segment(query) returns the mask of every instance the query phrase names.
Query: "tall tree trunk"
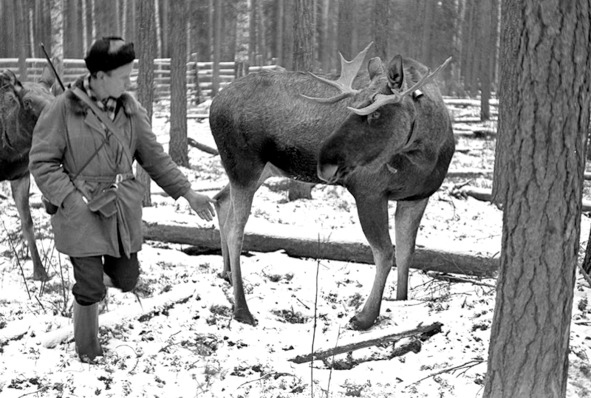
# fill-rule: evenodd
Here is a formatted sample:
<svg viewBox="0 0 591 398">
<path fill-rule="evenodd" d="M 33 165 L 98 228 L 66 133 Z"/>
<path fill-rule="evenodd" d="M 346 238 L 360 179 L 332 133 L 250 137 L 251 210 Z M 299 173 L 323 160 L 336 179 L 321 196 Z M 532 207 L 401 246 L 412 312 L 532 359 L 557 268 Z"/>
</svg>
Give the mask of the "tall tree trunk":
<svg viewBox="0 0 591 398">
<path fill-rule="evenodd" d="M 314 62 L 314 51 L 313 43 L 314 31 L 312 23 L 312 14 L 313 0 L 296 0 L 295 3 L 294 34 L 294 70 L 305 71 L 312 71 Z"/>
<path fill-rule="evenodd" d="M 503 0 L 502 5 L 500 46 L 499 59 L 499 104 L 498 129 L 495 152 L 494 176 L 492 190 L 492 201 L 500 207 L 504 206 L 503 198 L 506 197 L 508 188 L 507 183 L 508 178 L 505 174 L 509 171 L 504 166 L 512 161 L 511 147 L 512 143 L 511 135 L 517 122 L 516 114 L 512 111 L 518 107 L 518 95 L 516 88 L 518 84 L 518 69 L 513 65 L 519 54 L 519 46 L 522 18 L 518 11 L 516 2 Z"/>
<path fill-rule="evenodd" d="M 154 91 L 153 92 L 154 80 L 154 67 L 155 49 L 153 45 L 156 39 L 155 21 L 154 17 L 155 9 L 155 1 L 145 1 L 141 0 L 136 2 L 137 11 L 136 14 L 137 18 L 136 25 L 137 49 L 139 56 L 137 86 L 137 91 L 138 101 L 145 107 L 150 121 L 152 120 Z M 151 180 L 148 174 L 138 165 L 136 169 L 137 178 L 143 183 L 146 189 L 143 201 L 143 207 L 151 206 L 151 190 L 150 188 Z"/>
<path fill-rule="evenodd" d="M 265 26 L 264 3 L 260 0 L 257 4 L 257 38 L 258 42 L 257 46 L 259 50 L 260 60 L 260 65 L 266 65 L 268 57 L 267 50 L 266 30 Z"/>
<path fill-rule="evenodd" d="M 160 28 L 162 47 L 161 58 L 170 58 L 170 45 L 169 30 L 170 22 L 169 1 L 163 1 L 159 4 L 161 5 L 161 9 L 160 18 L 161 16 Z M 181 1 L 185 1 L 183 0 L 176 0 L 172 2 Z"/>
<path fill-rule="evenodd" d="M 283 56 L 284 19 L 285 0 L 278 0 L 277 9 L 277 18 L 276 16 L 277 24 L 277 30 L 276 51 L 277 65 L 283 65 L 283 61 L 284 55 Z"/>
<path fill-rule="evenodd" d="M 256 65 L 257 47 L 257 15 L 256 11 L 257 5 L 257 0 L 248 0 L 249 24 L 249 61 L 250 65 Z"/>
<path fill-rule="evenodd" d="M 236 42 L 235 46 L 236 50 L 235 61 L 236 65 L 235 76 L 237 78 L 248 74 L 249 60 L 249 39 L 250 15 L 248 6 L 249 2 L 246 0 L 239 0 L 237 4 L 236 33 Z"/>
<path fill-rule="evenodd" d="M 305 71 L 312 71 L 314 60 L 313 38 L 314 34 L 312 15 L 313 0 L 295 0 L 295 7 L 294 30 L 294 70 Z M 288 199 L 291 201 L 299 199 L 312 199 L 311 190 L 314 184 L 305 183 L 294 180 L 290 180 L 288 195 Z"/>
<path fill-rule="evenodd" d="M 34 23 L 34 9 L 30 7 L 27 11 L 27 20 L 28 36 L 30 52 L 30 56 L 34 58 L 36 58 L 37 53 L 36 44 L 33 25 Z"/>
<path fill-rule="evenodd" d="M 153 18 L 155 23 L 155 35 L 156 35 L 155 39 L 157 46 L 157 50 L 154 58 L 163 58 L 163 47 L 161 31 L 162 29 L 161 27 L 160 8 L 158 0 L 154 0 L 154 12 L 150 16 L 150 18 Z M 150 1 L 146 0 L 144 1 Z"/>
<path fill-rule="evenodd" d="M 284 30 L 283 53 L 284 57 L 283 61 L 282 66 L 289 70 L 293 70 L 294 41 L 294 2 L 286 0 L 284 4 Z"/>
<path fill-rule="evenodd" d="M 354 17 L 355 11 L 355 0 L 341 0 L 338 12 L 338 34 L 337 32 L 338 40 L 337 49 L 347 60 L 351 60 L 355 54 L 354 55 L 353 42 L 353 32 L 356 28 L 354 23 L 355 19 Z M 340 65 L 338 65 L 339 71 L 340 73 Z"/>
<path fill-rule="evenodd" d="M 82 29 L 82 48 L 83 56 L 86 56 L 89 41 L 88 36 L 88 25 L 87 4 L 87 0 L 81 0 L 81 7 Z"/>
<path fill-rule="evenodd" d="M 59 76 L 63 76 L 63 67 L 64 49 L 63 45 L 64 41 L 64 33 L 63 12 L 64 0 L 51 0 L 51 55 L 53 64 Z"/>
<path fill-rule="evenodd" d="M 27 32 L 25 9 L 23 2 L 19 1 L 15 1 L 15 11 L 17 19 L 16 34 L 15 40 L 18 45 L 18 62 L 19 78 L 22 82 L 27 80 L 27 69 L 26 65 L 27 51 L 26 53 L 27 46 L 27 42 L 26 38 Z"/>
<path fill-rule="evenodd" d="M 124 37 L 127 41 L 136 42 L 135 35 L 136 30 L 135 26 L 136 15 L 136 9 L 135 0 L 123 0 L 124 4 L 124 14 L 123 18 L 124 24 L 122 30 Z"/>
<path fill-rule="evenodd" d="M 389 35 L 389 0 L 374 0 L 372 18 L 372 34 L 374 43 L 374 47 L 376 55 L 381 58 L 383 62 L 388 62 L 387 51 Z"/>
<path fill-rule="evenodd" d="M 211 96 L 214 97 L 216 96 L 219 90 L 220 70 L 220 54 L 221 50 L 220 45 L 222 37 L 222 26 L 223 4 L 223 0 L 215 0 L 215 6 L 214 10 L 215 14 L 214 51 L 213 56 L 212 87 L 212 91 Z"/>
<path fill-rule="evenodd" d="M 117 0 L 94 0 L 94 8 L 95 24 L 97 29 L 95 35 L 93 35 L 93 40 L 106 36 L 121 35 L 120 28 L 118 23 Z"/>
<path fill-rule="evenodd" d="M 321 28 L 318 46 L 318 59 L 320 63 L 322 69 L 325 73 L 329 73 L 330 69 L 330 37 L 331 39 L 330 30 L 331 26 L 330 21 L 330 13 L 329 15 L 331 0 L 321 0 L 321 16 L 320 14 Z"/>
<path fill-rule="evenodd" d="M 495 37 L 492 32 L 493 28 L 492 22 L 493 12 L 493 0 L 482 0 L 481 5 L 481 11 L 480 15 L 481 19 L 479 31 L 480 33 L 480 40 L 479 47 L 482 49 L 479 54 L 481 58 L 480 65 L 480 77 L 481 107 L 480 116 L 482 121 L 486 121 L 490 120 L 490 105 L 492 70 L 492 64 L 495 45 L 492 41 Z"/>
<path fill-rule="evenodd" d="M 565 397 L 567 388 L 569 339 L 580 229 L 581 208 L 586 142 L 589 131 L 591 68 L 589 15 L 591 11 L 588 0 L 558 3 L 552 0 L 506 0 L 503 20 L 507 21 L 507 14 L 512 14 L 517 43 L 517 56 L 510 61 L 504 58 L 501 71 L 503 79 L 510 68 L 509 78 L 516 73 L 515 96 L 507 99 L 515 107 L 508 109 L 504 106 L 500 111 L 511 113 L 512 125 L 508 126 L 503 138 L 508 144 L 500 166 L 506 171 L 504 189 L 500 196 L 504 205 L 502 246 L 495 308 L 492 323 L 484 398 L 511 397 Z M 508 90 L 502 90 L 500 99 L 503 103 Z"/>
<path fill-rule="evenodd" d="M 171 27 L 171 39 L 174 44 L 171 49 L 171 104 L 170 135 L 169 152 L 173 160 L 179 165 L 189 167 L 187 132 L 187 101 L 186 78 L 187 69 L 186 48 L 186 32 L 187 10 L 185 1 L 173 1 L 171 7 L 171 16 L 174 21 Z"/>
<path fill-rule="evenodd" d="M 421 34 L 422 34 L 421 47 L 421 62 L 427 65 L 432 65 L 431 52 L 431 48 L 433 24 L 433 19 L 437 2 L 430 0 L 426 0 L 422 2 L 424 6 L 423 21 L 422 25 L 423 27 Z"/>
<path fill-rule="evenodd" d="M 64 58 L 82 58 L 82 50 L 80 32 L 80 18 L 79 1 L 71 0 L 66 0 L 64 5 L 66 9 L 65 12 L 64 29 L 65 33 L 64 35 L 67 41 L 65 44 L 64 53 Z"/>
</svg>

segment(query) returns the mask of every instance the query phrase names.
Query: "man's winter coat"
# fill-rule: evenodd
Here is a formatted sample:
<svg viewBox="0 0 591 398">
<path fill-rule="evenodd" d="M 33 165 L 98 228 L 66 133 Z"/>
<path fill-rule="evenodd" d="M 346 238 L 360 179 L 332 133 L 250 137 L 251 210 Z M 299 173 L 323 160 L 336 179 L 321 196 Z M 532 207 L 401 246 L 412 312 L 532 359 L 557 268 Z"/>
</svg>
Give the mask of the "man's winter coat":
<svg viewBox="0 0 591 398">
<path fill-rule="evenodd" d="M 142 243 L 142 201 L 145 188 L 141 182 L 132 177 L 118 183 L 115 215 L 108 217 L 90 211 L 86 203 L 114 182 L 117 174 L 129 174 L 133 170 L 120 144 L 127 145 L 129 151 L 155 182 L 175 200 L 190 189 L 190 183 L 158 142 L 144 108 L 127 92 L 119 100 L 122 105 L 113 122 L 118 131 L 107 134 L 105 129 L 89 107 L 68 90 L 43 111 L 35 127 L 30 155 L 30 170 L 45 198 L 58 207 L 57 213 L 51 217 L 56 247 L 60 252 L 75 257 L 106 255 L 119 257 L 122 252 L 128 255 L 140 251 Z M 93 156 L 104 140 L 107 140 L 104 146 Z M 84 168 L 79 176 L 73 180 L 80 168 Z M 119 140 L 109 136 L 117 133 Z M 78 80 L 75 84 L 80 87 L 82 81 Z"/>
</svg>

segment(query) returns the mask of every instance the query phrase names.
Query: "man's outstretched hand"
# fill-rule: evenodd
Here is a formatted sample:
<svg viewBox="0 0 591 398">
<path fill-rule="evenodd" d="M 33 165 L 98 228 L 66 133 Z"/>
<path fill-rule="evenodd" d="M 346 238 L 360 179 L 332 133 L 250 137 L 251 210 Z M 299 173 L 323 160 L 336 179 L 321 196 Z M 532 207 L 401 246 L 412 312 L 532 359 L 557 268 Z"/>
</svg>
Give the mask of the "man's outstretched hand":
<svg viewBox="0 0 591 398">
<path fill-rule="evenodd" d="M 213 205 L 215 202 L 213 199 L 206 195 L 195 192 L 193 189 L 189 189 L 189 191 L 183 196 L 188 202 L 190 206 L 197 214 L 201 218 L 205 220 L 210 221 L 215 217 L 215 211 Z"/>
</svg>

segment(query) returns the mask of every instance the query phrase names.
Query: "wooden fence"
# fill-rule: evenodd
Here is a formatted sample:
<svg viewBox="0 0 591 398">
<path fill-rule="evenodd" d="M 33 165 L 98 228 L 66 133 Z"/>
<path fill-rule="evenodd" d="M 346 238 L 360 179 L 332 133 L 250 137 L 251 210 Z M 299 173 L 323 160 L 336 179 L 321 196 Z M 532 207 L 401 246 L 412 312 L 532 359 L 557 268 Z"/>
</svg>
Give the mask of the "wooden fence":
<svg viewBox="0 0 591 398">
<path fill-rule="evenodd" d="M 187 66 L 187 98 L 190 103 L 194 103 L 199 99 L 204 100 L 210 98 L 213 84 L 213 62 L 202 62 L 188 61 Z M 170 58 L 154 59 L 154 86 L 155 98 L 165 98 L 170 96 L 170 83 L 171 77 Z M 66 85 L 72 82 L 81 75 L 87 73 L 84 60 L 78 59 L 64 59 L 64 70 L 62 80 Z M 26 58 L 27 81 L 37 81 L 40 77 L 48 62 L 43 58 Z M 223 89 L 235 79 L 236 73 L 236 66 L 234 62 L 219 62 L 219 88 Z M 18 58 L 5 58 L 0 60 L 0 70 L 10 69 L 19 77 Z M 132 83 L 131 91 L 135 91 L 138 72 L 138 60 L 135 60 L 131 77 Z M 248 72 L 277 69 L 278 65 L 268 65 L 266 66 L 250 66 Z M 200 90 L 196 90 L 198 81 Z"/>
</svg>

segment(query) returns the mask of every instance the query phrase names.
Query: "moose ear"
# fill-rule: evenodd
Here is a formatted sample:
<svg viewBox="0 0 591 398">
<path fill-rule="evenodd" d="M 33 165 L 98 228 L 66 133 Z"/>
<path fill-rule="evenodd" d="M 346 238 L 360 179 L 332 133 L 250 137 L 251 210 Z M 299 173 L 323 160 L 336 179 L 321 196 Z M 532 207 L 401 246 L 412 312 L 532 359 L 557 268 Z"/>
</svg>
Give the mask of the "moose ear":
<svg viewBox="0 0 591 398">
<path fill-rule="evenodd" d="M 400 90 L 402 87 L 404 79 L 403 64 L 401 55 L 397 55 L 389 62 L 388 69 L 388 79 L 389 85 L 392 90 Z"/>
<path fill-rule="evenodd" d="M 382 75 L 384 72 L 384 66 L 382 60 L 378 57 L 374 57 L 369 60 L 368 67 L 369 76 L 372 81 L 376 76 Z"/>
</svg>

